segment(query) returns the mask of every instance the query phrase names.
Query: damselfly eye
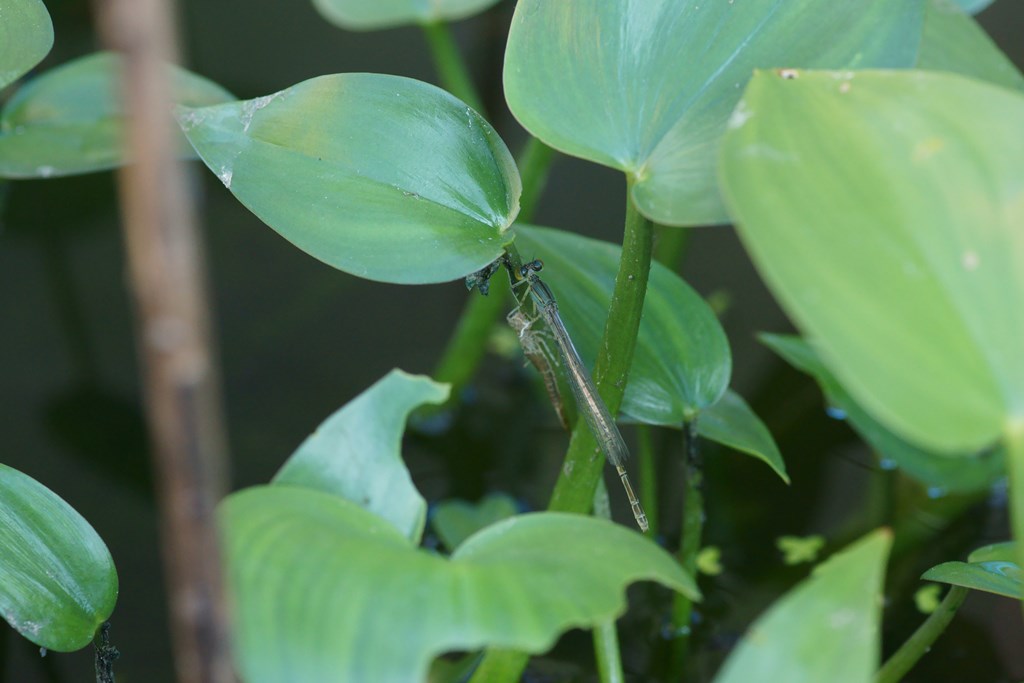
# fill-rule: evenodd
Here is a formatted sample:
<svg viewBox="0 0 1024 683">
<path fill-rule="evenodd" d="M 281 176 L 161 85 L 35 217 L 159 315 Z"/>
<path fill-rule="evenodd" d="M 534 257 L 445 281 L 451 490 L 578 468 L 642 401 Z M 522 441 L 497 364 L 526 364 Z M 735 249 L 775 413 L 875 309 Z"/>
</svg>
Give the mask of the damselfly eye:
<svg viewBox="0 0 1024 683">
<path fill-rule="evenodd" d="M 535 272 L 540 272 L 543 268 L 543 262 L 539 259 L 535 259 L 527 266 Z"/>
</svg>

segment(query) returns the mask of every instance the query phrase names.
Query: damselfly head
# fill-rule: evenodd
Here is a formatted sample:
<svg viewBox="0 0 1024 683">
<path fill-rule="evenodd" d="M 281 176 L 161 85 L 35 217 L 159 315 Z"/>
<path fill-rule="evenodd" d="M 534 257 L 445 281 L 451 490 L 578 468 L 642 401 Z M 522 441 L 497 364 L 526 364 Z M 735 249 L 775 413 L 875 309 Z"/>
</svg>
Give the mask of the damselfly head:
<svg viewBox="0 0 1024 683">
<path fill-rule="evenodd" d="M 520 276 L 524 278 L 527 277 L 530 271 L 537 272 L 541 271 L 543 268 L 543 262 L 539 258 L 524 264 L 520 267 Z"/>
</svg>

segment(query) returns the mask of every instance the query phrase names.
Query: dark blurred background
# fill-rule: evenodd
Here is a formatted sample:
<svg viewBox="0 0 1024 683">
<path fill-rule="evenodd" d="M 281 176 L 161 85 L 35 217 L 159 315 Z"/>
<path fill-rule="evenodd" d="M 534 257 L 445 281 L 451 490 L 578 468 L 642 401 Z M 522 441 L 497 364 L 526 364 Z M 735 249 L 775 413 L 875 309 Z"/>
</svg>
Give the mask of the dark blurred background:
<svg viewBox="0 0 1024 683">
<path fill-rule="evenodd" d="M 0 221 L 0 426 L 2 461 L 38 479 L 64 497 L 94 525 L 113 552 L 122 585 L 111 638 L 123 653 L 116 670 L 122 683 L 173 681 L 135 352 L 113 173 L 10 184 Z M 462 283 L 413 287 L 365 282 L 331 269 L 293 247 L 247 212 L 204 167 L 192 164 L 202 208 L 229 430 L 233 489 L 265 482 L 318 422 L 395 367 L 430 374 L 468 296 Z M 758 611 L 807 570 L 782 568 L 773 540 L 780 534 L 822 533 L 834 540 L 870 527 L 870 496 L 894 483 L 843 423 L 827 417 L 817 388 L 756 343 L 756 332 L 790 330 L 729 227 L 694 230 L 682 273 L 700 292 L 729 301 L 723 320 L 734 351 L 734 387 L 751 401 L 778 439 L 794 481 L 787 489 L 764 466 L 734 454 L 708 450 L 708 542 L 722 547 L 726 573 L 710 584 L 702 615 L 715 624 L 697 632 L 708 674 Z M 307 0 L 187 0 L 179 2 L 186 66 L 244 98 L 265 95 L 325 73 L 367 71 L 399 74 L 436 82 L 425 40 L 415 27 L 370 33 L 347 33 L 326 23 Z M 543 506 L 565 441 L 515 361 L 491 356 L 444 434 L 412 436 L 405 447 L 415 479 L 431 502 L 454 496 L 473 499 L 493 490 L 510 492 L 526 507 Z M 944 638 L 907 680 L 1019 681 L 1024 675 L 1024 630 L 1018 603 L 974 594 Z M 534 222 L 618 242 L 626 188 L 620 173 L 563 157 L 557 162 Z M 922 618 L 912 608 L 913 578 L 930 565 L 1007 536 L 1003 500 L 999 496 L 967 507 L 937 543 L 902 568 L 904 591 L 891 597 L 886 617 L 886 644 L 898 644 Z M 503 106 L 500 72 L 506 33 L 514 3 L 506 0 L 487 13 L 453 26 L 498 130 L 515 153 L 525 137 Z M 37 650 L 0 624 L 0 682 L 91 681 L 91 652 L 40 657 Z M 56 46 L 37 72 L 98 49 L 88 0 L 45 0 L 55 23 Z M 978 18 L 1018 65 L 1024 64 L 1024 4 L 1000 0 Z M 629 617 L 622 623 L 626 665 L 632 680 L 641 680 L 652 650 L 643 618 Z M 585 639 L 568 637 L 552 658 L 563 659 L 550 680 L 589 680 Z M 664 542 L 673 549 L 678 538 L 678 470 L 669 445 L 661 485 L 667 500 Z M 638 601 L 656 603 L 666 596 L 645 591 Z M 938 531 L 947 525 L 941 515 L 923 523 Z M 534 434 L 526 453 L 521 430 Z M 664 443 L 676 444 L 673 434 L 657 434 Z"/>
</svg>

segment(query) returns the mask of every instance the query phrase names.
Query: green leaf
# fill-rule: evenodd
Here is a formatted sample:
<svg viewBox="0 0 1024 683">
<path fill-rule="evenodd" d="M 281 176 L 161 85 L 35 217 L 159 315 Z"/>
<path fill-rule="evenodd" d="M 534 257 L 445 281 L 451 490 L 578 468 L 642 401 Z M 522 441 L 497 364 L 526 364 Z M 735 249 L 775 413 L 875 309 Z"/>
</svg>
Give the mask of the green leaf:
<svg viewBox="0 0 1024 683">
<path fill-rule="evenodd" d="M 89 523 L 61 498 L 33 479 L 7 466 L 0 465 L 0 571 L 0 615 L 19 633 L 37 645 L 54 651 L 69 652 L 83 648 L 90 643 L 97 629 L 112 613 L 118 593 L 117 575 L 108 549 Z"/>
<path fill-rule="evenodd" d="M 999 447 L 975 453 L 967 452 L 952 456 L 916 447 L 895 434 L 866 412 L 847 392 L 810 346 L 800 337 L 763 334 L 761 340 L 790 364 L 813 377 L 821 388 L 829 405 L 839 410 L 851 426 L 879 456 L 884 464 L 893 464 L 928 487 L 948 492 L 973 492 L 987 489 L 997 480 L 1005 475 L 1005 461 L 1003 449 Z"/>
<path fill-rule="evenodd" d="M 615 617 L 625 611 L 624 588 L 633 581 L 650 579 L 691 596 L 698 595 L 693 581 L 666 552 L 641 535 L 606 521 L 577 515 L 546 513 L 516 517 L 492 526 L 467 540 L 450 559 L 416 548 L 387 522 L 348 501 L 317 491 L 271 485 L 232 494 L 220 508 L 236 629 L 235 649 L 241 677 L 249 683 L 291 683 L 295 681 L 423 681 L 431 658 L 443 652 L 492 646 L 534 653 L 548 650 L 561 632 L 573 627 L 589 627 Z"/>
<path fill-rule="evenodd" d="M 577 0 L 570 2 L 519 0 L 510 30 L 504 72 L 505 96 L 515 117 L 534 135 L 558 150 L 621 170 L 636 179 L 631 195 L 639 209 L 654 221 L 669 225 L 698 225 L 728 221 L 716 181 L 719 142 L 731 112 L 753 70 L 760 67 L 860 68 L 913 65 L 920 37 L 924 0 L 844 0 L 744 0 L 736 3 L 701 0 Z"/>
<path fill-rule="evenodd" d="M 891 543 L 891 533 L 882 529 L 873 533 L 819 566 L 813 574 L 777 602 L 753 624 L 746 636 L 732 653 L 715 679 L 716 683 L 747 683 L 751 681 L 785 681 L 789 683 L 870 683 L 878 666 L 880 654 L 880 623 L 885 562 Z"/>
<path fill-rule="evenodd" d="M 0 177 L 17 178 L 44 178 L 84 173 L 113 168 L 125 163 L 122 135 L 125 116 L 120 94 L 120 60 L 114 53 L 97 53 L 73 61 L 49 71 L 20 88 L 0 113 Z M 176 67 L 169 67 L 176 101 L 198 106 L 231 100 L 232 96 L 214 83 Z M 195 156 L 183 138 L 180 145 L 183 156 Z"/>
<path fill-rule="evenodd" d="M 981 27 L 951 0 L 929 0 L 925 18 L 923 35 L 916 68 L 927 70 L 953 72 L 1012 88 L 1024 89 L 1024 77 L 1014 64 L 996 45 Z"/>
<path fill-rule="evenodd" d="M 924 448 L 950 454 L 974 453 L 992 444 L 1024 406 L 1024 357 L 1019 347 L 1024 334 L 1024 244 L 1019 226 L 1024 225 L 1024 138 L 1019 134 L 1024 115 L 1024 95 L 950 74 L 907 72 L 820 73 L 756 73 L 723 143 L 723 181 L 742 239 L 772 290 L 842 384 L 868 413 L 902 437 Z"/>
<path fill-rule="evenodd" d="M 1001 543 L 984 546 L 973 551 L 968 558 L 968 562 L 975 563 L 988 562 L 992 561 L 999 562 L 1016 562 L 1016 543 L 1012 542 Z"/>
<path fill-rule="evenodd" d="M 697 432 L 701 436 L 736 450 L 753 456 L 769 465 L 786 483 L 790 483 L 783 459 L 768 429 L 752 410 L 742 397 L 728 389 L 717 402 L 702 411 L 697 422 Z"/>
<path fill-rule="evenodd" d="M 0 90 L 12 83 L 37 64 L 47 55 L 52 47 L 54 38 L 52 22 L 45 6 L 41 0 L 0 0 Z"/>
<path fill-rule="evenodd" d="M 645 423 L 678 427 L 704 409 L 716 403 L 726 390 L 731 372 L 731 357 L 724 331 L 709 307 L 678 275 L 657 263 L 653 263 L 632 367 L 621 410 L 624 415 Z M 541 275 L 558 300 L 560 313 L 582 358 L 591 366 L 601 339 L 622 249 L 615 245 L 556 230 L 516 225 L 516 245 L 525 258 L 542 258 L 545 265 Z"/>
<path fill-rule="evenodd" d="M 521 184 L 514 162 L 503 142 L 483 118 L 444 90 L 412 79 L 375 74 L 339 74 L 312 79 L 275 94 L 253 100 L 182 112 L 178 120 L 203 160 L 246 207 L 299 248 L 330 265 L 363 278 L 396 283 L 417 284 L 454 280 L 480 269 L 500 256 L 511 237 L 506 230 L 517 213 Z"/>
<path fill-rule="evenodd" d="M 443 21 L 453 21 L 466 18 L 483 11 L 496 4 L 500 0 L 313 0 L 314 6 L 327 20 L 343 28 L 351 30 L 374 30 L 412 24 L 425 24 Z"/>
<path fill-rule="evenodd" d="M 410 375 L 393 369 L 389 374 L 347 404 L 322 423 L 314 433 L 305 440 L 274 477 L 273 483 L 311 488 L 333 494 L 355 503 L 386 520 L 415 543 L 421 539 L 426 517 L 426 503 L 414 485 L 400 454 L 402 436 L 409 413 L 423 404 L 440 404 L 448 399 L 449 388 L 426 377 Z"/>
<path fill-rule="evenodd" d="M 971 14 L 977 14 L 992 4 L 993 0 L 956 0 L 958 6 L 964 11 Z"/>
<path fill-rule="evenodd" d="M 960 562 L 946 562 L 930 569 L 922 575 L 921 579 L 954 585 L 1016 599 L 1024 599 L 1024 576 L 1019 565 L 1014 561 L 989 561 L 968 563 Z"/>
<path fill-rule="evenodd" d="M 922 579 L 951 584 L 1017 599 L 1024 599 L 1024 577 L 1016 558 L 1016 542 L 1005 542 L 978 548 L 969 555 L 968 562 L 947 562 L 932 568 L 923 575 Z"/>
<path fill-rule="evenodd" d="M 475 505 L 461 500 L 449 500 L 438 504 L 431 515 L 431 525 L 445 547 L 452 551 L 473 534 L 488 526 L 517 514 L 518 508 L 516 500 L 505 494 L 495 493 L 487 496 Z"/>
</svg>

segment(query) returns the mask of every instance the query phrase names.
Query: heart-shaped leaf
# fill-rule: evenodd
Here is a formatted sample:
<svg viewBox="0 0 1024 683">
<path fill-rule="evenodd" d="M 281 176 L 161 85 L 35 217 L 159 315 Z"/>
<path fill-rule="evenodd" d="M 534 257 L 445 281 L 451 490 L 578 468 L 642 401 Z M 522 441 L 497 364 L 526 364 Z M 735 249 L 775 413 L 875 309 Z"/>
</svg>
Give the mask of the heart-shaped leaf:
<svg viewBox="0 0 1024 683">
<path fill-rule="evenodd" d="M 56 651 L 67 652 L 81 649 L 90 643 L 97 629 L 113 612 L 118 592 L 117 575 L 108 549 L 88 522 L 56 494 L 31 478 L 7 466 L 0 465 L 0 561 L 0 615 L 19 633 L 37 645 Z"/>
<path fill-rule="evenodd" d="M 701 411 L 697 423 L 697 432 L 701 436 L 761 460 L 770 466 L 786 483 L 790 483 L 783 459 L 769 431 L 740 395 L 728 389 L 717 402 Z"/>
<path fill-rule="evenodd" d="M 83 173 L 109 169 L 125 163 L 122 133 L 125 115 L 120 92 L 120 59 L 112 53 L 97 53 L 70 62 L 52 70 L 33 80 L 17 91 L 0 114 L 0 177 L 17 178 L 42 178 Z M 176 102 L 194 106 L 205 106 L 234 98 L 218 85 L 177 67 L 169 67 Z M 183 138 L 180 144 L 183 156 L 195 156 Z"/>
<path fill-rule="evenodd" d="M 45 6 L 41 0 L 0 0 L 0 90 L 16 80 L 43 59 L 50 51 L 54 39 L 52 22 Z"/>
<path fill-rule="evenodd" d="M 954 72 L 1016 89 L 1024 89 L 1024 77 L 1014 64 L 996 45 L 978 24 L 951 0 L 929 0 L 925 18 L 924 29 L 917 65 L 918 69 Z"/>
<path fill-rule="evenodd" d="M 620 615 L 624 608 L 624 587 L 637 580 L 650 579 L 691 596 L 698 595 L 693 582 L 667 553 L 645 537 L 603 520 L 575 515 L 548 513 L 520 516 L 490 527 L 462 544 L 450 560 L 416 548 L 389 523 L 347 500 L 317 491 L 284 486 L 257 487 L 230 496 L 220 508 L 236 630 L 235 650 L 241 676 L 249 683 L 292 683 L 296 681 L 422 681 L 431 658 L 443 652 L 492 646 L 539 653 L 551 647 L 559 633 L 571 627 L 589 627 Z"/>
<path fill-rule="evenodd" d="M 731 358 L 727 340 L 719 322 L 704 300 L 677 275 L 658 263 L 653 263 L 634 358 L 621 410 L 623 414 L 645 423 L 678 427 L 704 409 L 716 403 L 726 390 L 731 372 Z M 557 230 L 517 225 L 516 247 L 528 258 L 540 258 L 545 262 L 541 275 L 558 300 L 560 313 L 583 360 L 592 366 L 603 332 L 621 252 L 619 246 Z"/>
<path fill-rule="evenodd" d="M 518 506 L 515 500 L 506 494 L 496 493 L 487 496 L 478 503 L 474 504 L 459 500 L 450 500 L 439 503 L 433 511 L 431 518 L 431 525 L 445 547 L 453 552 L 461 543 L 472 535 L 488 526 L 517 514 Z"/>
<path fill-rule="evenodd" d="M 748 683 L 752 681 L 785 681 L 789 683 L 868 683 L 873 680 L 880 658 L 880 624 L 885 566 L 892 535 L 887 531 L 877 531 L 827 560 L 813 574 L 777 602 L 755 622 L 715 679 L 716 683 Z"/>
<path fill-rule="evenodd" d="M 510 30 L 504 73 L 505 94 L 513 114 L 531 133 L 556 149 L 624 171 L 635 178 L 632 195 L 640 211 L 657 222 L 670 225 L 694 225 L 728 221 L 717 185 L 718 146 L 730 114 L 754 68 L 769 67 L 858 68 L 913 65 L 920 36 L 924 0 L 844 0 L 744 0 L 740 2 L 697 0 L 575 0 L 571 2 L 519 0 Z"/>
<path fill-rule="evenodd" d="M 521 184 L 515 164 L 505 145 L 482 117 L 445 91 L 412 79 L 375 74 L 339 74 L 312 79 L 270 96 L 201 109 L 183 110 L 178 120 L 205 163 L 249 209 L 293 244 L 332 266 L 364 278 L 395 283 L 418 284 L 457 279 L 482 268 L 500 256 L 512 236 L 506 231 L 517 213 Z"/>
<path fill-rule="evenodd" d="M 866 412 L 847 392 L 810 346 L 799 337 L 766 334 L 761 336 L 763 342 L 796 368 L 812 376 L 820 386 L 829 405 L 841 411 L 850 425 L 871 447 L 885 463 L 889 462 L 902 469 L 909 475 L 931 488 L 951 492 L 970 492 L 984 490 L 1005 474 L 1005 459 L 1002 447 L 975 453 L 965 453 L 952 456 L 918 448 L 895 434 Z"/>
<path fill-rule="evenodd" d="M 1024 223 L 1024 138 L 1019 134 L 1024 115 L 1024 95 L 954 75 L 927 72 L 791 73 L 760 72 L 753 78 L 723 144 L 723 182 L 743 240 L 771 288 L 844 387 L 869 414 L 903 438 L 932 451 L 951 454 L 975 453 L 996 441 L 1024 404 L 1024 356 L 1019 349 L 1024 333 L 1024 242 L 1020 228 Z"/>
<path fill-rule="evenodd" d="M 496 4 L 500 0 L 313 0 L 313 4 L 326 19 L 337 25 L 350 30 L 374 30 L 410 24 L 426 24 L 434 22 L 459 20 L 474 15 Z"/>
<path fill-rule="evenodd" d="M 351 401 L 321 424 L 316 431 L 302 443 L 273 479 L 273 483 L 311 488 L 331 493 L 356 503 L 386 520 L 415 543 L 419 542 L 425 525 L 426 503 L 414 485 L 400 454 L 401 441 L 408 415 L 416 408 L 426 403 L 437 404 L 446 401 L 450 392 L 447 385 L 438 384 L 426 377 L 409 375 L 399 370 L 395 370 Z"/>
<path fill-rule="evenodd" d="M 925 572 L 922 579 L 955 585 L 1017 599 L 1024 599 L 1024 573 L 1017 562 L 1015 544 L 1011 542 L 992 545 L 980 548 L 971 553 L 967 562 L 949 562 L 941 564 Z"/>
</svg>

